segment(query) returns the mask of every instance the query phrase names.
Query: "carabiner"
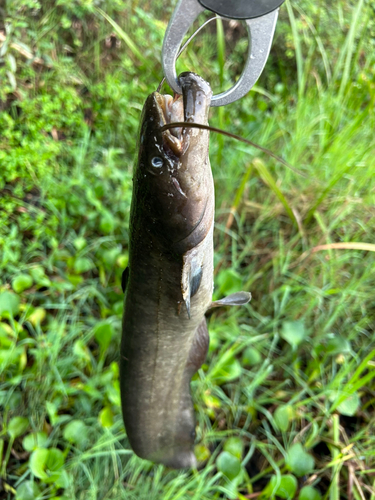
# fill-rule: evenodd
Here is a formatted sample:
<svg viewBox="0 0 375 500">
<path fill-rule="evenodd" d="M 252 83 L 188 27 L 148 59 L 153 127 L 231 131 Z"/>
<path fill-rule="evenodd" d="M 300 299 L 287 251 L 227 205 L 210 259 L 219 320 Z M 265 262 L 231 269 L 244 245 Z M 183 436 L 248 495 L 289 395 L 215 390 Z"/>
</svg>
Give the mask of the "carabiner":
<svg viewBox="0 0 375 500">
<path fill-rule="evenodd" d="M 249 39 L 249 50 L 243 71 L 239 79 L 232 88 L 212 97 L 211 106 L 222 106 L 233 102 L 239 99 L 249 92 L 256 82 L 261 74 L 268 58 L 275 30 L 278 14 L 278 6 L 285 0 L 273 0 L 273 4 L 277 5 L 275 10 L 261 16 L 245 20 Z M 162 64 L 165 78 L 170 87 L 178 94 L 182 93 L 178 80 L 176 70 L 176 59 L 185 35 L 199 14 L 205 10 L 204 6 L 200 4 L 198 0 L 179 0 L 167 28 L 163 42 L 162 55 Z"/>
</svg>

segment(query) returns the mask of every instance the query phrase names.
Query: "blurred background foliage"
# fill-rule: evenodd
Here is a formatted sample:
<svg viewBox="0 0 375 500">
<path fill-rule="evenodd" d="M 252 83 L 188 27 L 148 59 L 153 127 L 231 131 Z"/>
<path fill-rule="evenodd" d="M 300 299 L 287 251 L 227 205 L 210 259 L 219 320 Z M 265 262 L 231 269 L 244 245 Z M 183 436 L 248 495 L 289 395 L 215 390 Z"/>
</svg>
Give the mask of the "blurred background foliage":
<svg viewBox="0 0 375 500">
<path fill-rule="evenodd" d="M 138 0 L 6 0 L 0 3 L 0 410 L 0 499 L 201 499 L 224 498 L 375 499 L 374 468 L 374 373 L 375 266 L 373 253 L 375 178 L 375 8 L 372 0 L 288 1 L 282 6 L 273 46 L 265 71 L 250 94 L 235 104 L 211 111 L 211 124 L 248 138 L 273 151 L 294 166 L 293 170 L 251 147 L 211 133 L 210 155 L 216 186 L 215 297 L 242 289 L 253 292 L 252 304 L 241 309 L 214 311 L 209 324 L 211 341 L 208 360 L 191 382 L 198 419 L 196 453 L 201 465 L 198 471 L 174 472 L 138 459 L 128 447 L 120 413 L 118 360 L 122 307 L 121 275 L 128 261 L 128 231 L 132 169 L 141 109 L 147 95 L 156 89 L 162 77 L 160 55 L 164 32 L 175 5 L 169 2 Z M 194 70 L 210 82 L 215 92 L 230 86 L 240 75 L 247 49 L 246 31 L 240 22 L 210 23 L 195 39 L 178 61 L 178 71 Z M 210 15 L 203 14 L 194 25 L 195 29 Z M 332 248 L 315 252 L 316 246 L 326 244 Z M 331 247 L 336 243 L 345 244 L 340 251 Z"/>
</svg>

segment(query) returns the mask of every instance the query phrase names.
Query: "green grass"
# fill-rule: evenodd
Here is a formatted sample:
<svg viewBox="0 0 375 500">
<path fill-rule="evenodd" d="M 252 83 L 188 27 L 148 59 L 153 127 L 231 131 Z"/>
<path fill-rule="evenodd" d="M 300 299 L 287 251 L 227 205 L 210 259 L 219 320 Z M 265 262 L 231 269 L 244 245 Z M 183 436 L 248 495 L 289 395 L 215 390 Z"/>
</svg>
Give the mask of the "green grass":
<svg viewBox="0 0 375 500">
<path fill-rule="evenodd" d="M 0 134 L 0 498 L 21 500 L 216 499 L 375 499 L 375 439 L 374 235 L 375 227 L 375 123 L 374 22 L 372 6 L 365 2 L 288 2 L 282 7 L 275 40 L 264 74 L 248 97 L 221 110 L 213 108 L 210 123 L 261 144 L 293 166 L 293 170 L 254 148 L 211 133 L 210 155 L 216 186 L 215 264 L 215 298 L 242 289 L 252 291 L 252 303 L 242 308 L 215 310 L 209 318 L 210 348 L 207 361 L 193 378 L 192 387 L 197 419 L 198 470 L 175 472 L 137 458 L 128 446 L 120 410 L 118 361 L 122 307 L 121 274 L 128 260 L 128 230 L 132 169 L 140 111 L 146 97 L 161 81 L 160 52 L 164 31 L 173 7 L 149 1 L 121 2 L 32 2 L 20 0 L 7 4 L 7 43 L 1 48 Z M 240 74 L 246 47 L 244 28 L 223 23 L 210 23 L 180 58 L 178 70 L 194 69 L 211 82 L 215 92 L 228 86 Z"/>
</svg>

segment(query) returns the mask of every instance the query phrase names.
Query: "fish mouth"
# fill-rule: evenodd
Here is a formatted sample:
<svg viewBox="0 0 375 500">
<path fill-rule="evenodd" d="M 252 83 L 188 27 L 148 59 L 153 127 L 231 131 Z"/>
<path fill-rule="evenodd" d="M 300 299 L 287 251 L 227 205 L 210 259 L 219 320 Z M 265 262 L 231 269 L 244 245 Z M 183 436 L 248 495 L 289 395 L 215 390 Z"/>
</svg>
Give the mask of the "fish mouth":
<svg viewBox="0 0 375 500">
<path fill-rule="evenodd" d="M 155 92 L 155 100 L 157 109 L 159 114 L 160 126 L 176 122 L 183 122 L 185 118 L 184 115 L 183 96 L 162 95 Z M 183 149 L 183 131 L 182 127 L 175 127 L 167 130 L 163 132 L 163 138 L 165 145 L 177 156 L 181 156 Z"/>
<path fill-rule="evenodd" d="M 181 122 L 200 123 L 206 125 L 211 101 L 212 93 L 211 89 L 208 83 L 199 76 L 193 73 L 187 72 L 179 75 L 179 80 L 183 91 L 183 95 L 162 95 L 158 93 L 154 92 L 156 106 L 159 116 L 160 126 L 177 122 Z M 181 156 L 188 142 L 184 127 L 174 127 L 163 132 L 163 138 L 165 145 L 171 149 L 175 155 Z M 200 131 L 195 129 L 195 133 Z"/>
</svg>

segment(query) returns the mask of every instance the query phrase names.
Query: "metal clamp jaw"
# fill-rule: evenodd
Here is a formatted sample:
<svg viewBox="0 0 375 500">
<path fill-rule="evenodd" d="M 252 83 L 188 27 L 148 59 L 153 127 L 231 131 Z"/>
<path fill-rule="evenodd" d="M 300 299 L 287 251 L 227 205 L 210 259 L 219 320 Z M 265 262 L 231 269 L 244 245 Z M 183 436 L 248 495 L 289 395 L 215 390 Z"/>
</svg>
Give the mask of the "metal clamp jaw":
<svg viewBox="0 0 375 500">
<path fill-rule="evenodd" d="M 239 79 L 232 88 L 212 97 L 211 106 L 220 106 L 228 104 L 241 98 L 253 87 L 262 72 L 269 55 L 278 16 L 278 8 L 285 0 L 259 0 L 255 2 L 250 0 L 246 2 L 237 0 L 199 0 L 179 0 L 168 26 L 165 34 L 162 51 L 162 64 L 165 77 L 170 87 L 178 94 L 182 93 L 178 80 L 175 66 L 178 53 L 186 33 L 200 13 L 207 9 L 230 19 L 245 19 L 249 40 L 249 47 L 247 59 L 242 73 Z"/>
</svg>

